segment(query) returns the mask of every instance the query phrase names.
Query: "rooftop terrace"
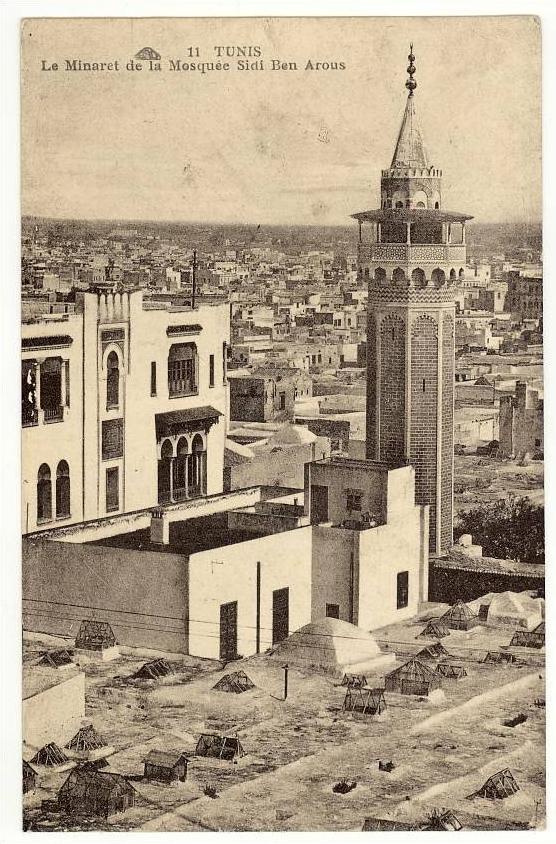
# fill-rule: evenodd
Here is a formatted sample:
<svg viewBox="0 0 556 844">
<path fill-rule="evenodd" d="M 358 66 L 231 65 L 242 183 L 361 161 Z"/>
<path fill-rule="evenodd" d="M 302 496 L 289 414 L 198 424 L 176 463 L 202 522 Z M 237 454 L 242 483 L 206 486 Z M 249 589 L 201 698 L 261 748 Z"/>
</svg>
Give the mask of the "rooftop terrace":
<svg viewBox="0 0 556 844">
<path fill-rule="evenodd" d="M 234 530 L 228 529 L 228 516 L 226 512 L 206 516 L 173 522 L 169 526 L 169 544 L 163 545 L 152 543 L 150 539 L 150 528 L 143 529 L 91 541 L 87 544 L 136 550 L 152 551 L 189 556 L 196 553 L 239 543 L 265 535 L 254 531 Z"/>
</svg>

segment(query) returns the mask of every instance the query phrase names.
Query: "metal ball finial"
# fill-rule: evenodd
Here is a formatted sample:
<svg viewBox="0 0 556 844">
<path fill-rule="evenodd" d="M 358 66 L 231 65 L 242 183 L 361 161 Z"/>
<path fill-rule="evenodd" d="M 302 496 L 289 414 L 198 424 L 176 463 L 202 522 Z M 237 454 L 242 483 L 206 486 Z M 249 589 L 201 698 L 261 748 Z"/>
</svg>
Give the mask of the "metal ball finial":
<svg viewBox="0 0 556 844">
<path fill-rule="evenodd" d="M 410 51 L 408 57 L 409 64 L 407 68 L 407 73 L 410 75 L 404 86 L 409 90 L 409 96 L 413 96 L 414 91 L 417 86 L 417 82 L 413 78 L 416 71 L 416 68 L 414 64 L 415 59 L 415 55 L 413 53 L 413 45 L 411 42 L 410 47 Z"/>
</svg>

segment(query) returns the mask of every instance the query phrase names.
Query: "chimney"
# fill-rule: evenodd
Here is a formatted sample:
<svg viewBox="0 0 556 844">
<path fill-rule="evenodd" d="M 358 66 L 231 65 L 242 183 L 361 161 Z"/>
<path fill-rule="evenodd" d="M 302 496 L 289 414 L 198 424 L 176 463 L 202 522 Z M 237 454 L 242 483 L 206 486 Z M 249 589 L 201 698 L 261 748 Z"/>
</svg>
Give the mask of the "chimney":
<svg viewBox="0 0 556 844">
<path fill-rule="evenodd" d="M 165 545 L 169 544 L 169 521 L 168 516 L 160 507 L 151 512 L 150 533 L 150 539 L 151 543 Z"/>
</svg>

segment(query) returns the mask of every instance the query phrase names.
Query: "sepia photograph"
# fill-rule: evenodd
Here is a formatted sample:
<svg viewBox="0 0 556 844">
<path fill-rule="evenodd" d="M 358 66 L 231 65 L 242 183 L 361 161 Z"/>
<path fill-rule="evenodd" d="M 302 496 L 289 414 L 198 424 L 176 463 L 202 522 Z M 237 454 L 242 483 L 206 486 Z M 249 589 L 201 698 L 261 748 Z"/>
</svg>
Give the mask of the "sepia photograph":
<svg viewBox="0 0 556 844">
<path fill-rule="evenodd" d="M 440 17 L 27 18 L 20 21 L 21 219 L 20 245 L 21 475 L 10 487 L 21 508 L 22 749 L 22 830 L 37 832 L 190 832 L 521 831 L 546 829 L 545 581 L 541 18 L 531 15 Z"/>
</svg>

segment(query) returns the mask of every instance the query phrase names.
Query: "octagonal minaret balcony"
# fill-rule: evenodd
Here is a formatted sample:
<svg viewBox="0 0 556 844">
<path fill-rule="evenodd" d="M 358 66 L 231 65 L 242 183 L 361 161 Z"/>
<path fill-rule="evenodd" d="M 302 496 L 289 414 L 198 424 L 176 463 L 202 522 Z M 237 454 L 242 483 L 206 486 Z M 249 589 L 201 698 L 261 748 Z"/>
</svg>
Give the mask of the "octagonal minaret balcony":
<svg viewBox="0 0 556 844">
<path fill-rule="evenodd" d="M 384 209 L 360 212 L 352 215 L 359 223 L 359 234 L 358 257 L 360 266 L 398 263 L 403 268 L 409 270 L 426 263 L 455 265 L 466 261 L 465 233 L 465 223 L 473 217 L 467 214 L 431 209 L 420 209 L 402 208 L 400 209 Z"/>
</svg>

